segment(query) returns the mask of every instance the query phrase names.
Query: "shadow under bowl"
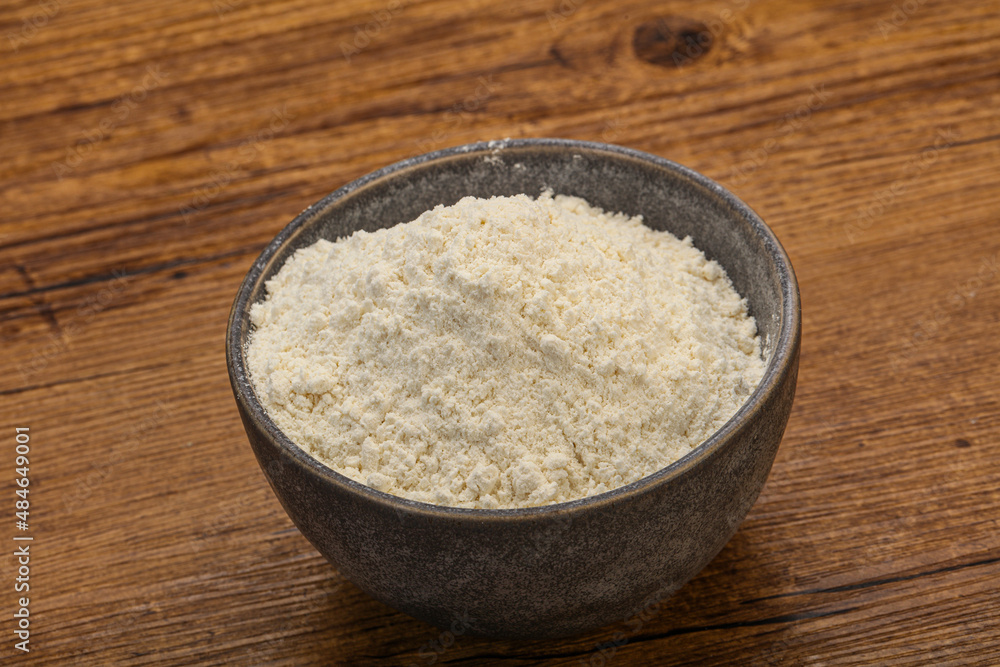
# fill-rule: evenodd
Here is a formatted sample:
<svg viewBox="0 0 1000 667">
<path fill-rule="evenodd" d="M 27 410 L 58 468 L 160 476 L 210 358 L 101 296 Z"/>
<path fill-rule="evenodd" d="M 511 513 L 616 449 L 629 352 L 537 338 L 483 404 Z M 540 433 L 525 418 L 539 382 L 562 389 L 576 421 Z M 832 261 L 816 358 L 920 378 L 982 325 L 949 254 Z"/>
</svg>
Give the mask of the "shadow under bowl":
<svg viewBox="0 0 1000 667">
<path fill-rule="evenodd" d="M 665 599 L 708 564 L 732 536 L 762 490 L 793 405 L 799 352 L 800 320 L 798 288 L 790 262 L 774 235 L 750 208 L 714 181 L 668 160 L 619 146 L 560 139 L 521 139 L 458 146 L 399 162 L 345 185 L 300 214 L 266 247 L 241 284 L 230 314 L 226 345 L 229 375 L 241 418 L 260 466 L 286 512 L 309 541 L 356 586 L 391 607 L 438 626 L 491 637 L 540 638 L 577 634 L 628 618 L 649 601 Z M 736 414 L 703 444 L 673 464 L 632 484 L 586 499 L 529 509 L 483 510 L 451 508 L 407 500 L 369 488 L 328 468 L 291 442 L 266 414 L 250 383 L 245 359 L 251 305 L 265 298 L 265 283 L 295 251 L 323 238 L 331 240 L 408 221 L 439 204 L 452 205 L 464 196 L 538 195 L 544 189 L 581 197 L 604 210 L 642 216 L 649 227 L 692 238 L 696 247 L 723 266 L 757 322 L 767 364 L 765 376 Z"/>
</svg>

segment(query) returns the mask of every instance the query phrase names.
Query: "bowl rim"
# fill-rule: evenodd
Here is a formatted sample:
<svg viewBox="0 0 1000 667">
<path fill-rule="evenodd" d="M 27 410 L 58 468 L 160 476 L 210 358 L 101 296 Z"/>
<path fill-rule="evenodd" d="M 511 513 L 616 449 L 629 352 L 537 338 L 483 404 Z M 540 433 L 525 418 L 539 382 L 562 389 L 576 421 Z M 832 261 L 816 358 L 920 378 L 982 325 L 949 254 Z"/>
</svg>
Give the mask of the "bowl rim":
<svg viewBox="0 0 1000 667">
<path fill-rule="evenodd" d="M 521 138 L 478 142 L 440 149 L 399 161 L 362 176 L 338 188 L 301 212 L 266 245 L 243 278 L 229 314 L 226 335 L 227 366 L 234 395 L 242 412 L 281 449 L 281 463 L 293 463 L 346 492 L 356 494 L 391 511 L 460 520 L 465 519 L 477 521 L 544 518 L 575 511 L 598 508 L 643 494 L 682 475 L 706 461 L 748 423 L 751 416 L 781 390 L 784 379 L 797 359 L 801 322 L 798 284 L 788 256 L 773 232 L 753 209 L 720 184 L 689 168 L 653 154 L 614 144 L 559 138 Z M 715 196 L 746 220 L 761 240 L 777 270 L 782 297 L 779 334 L 761 380 L 730 419 L 703 442 L 676 461 L 638 480 L 593 496 L 533 507 L 488 509 L 452 507 L 413 500 L 379 491 L 341 474 L 312 456 L 289 439 L 268 415 L 253 389 L 245 363 L 245 342 L 239 340 L 237 323 L 249 318 L 250 295 L 272 257 L 302 228 L 318 217 L 316 213 L 378 180 L 441 160 L 468 154 L 498 155 L 506 149 L 547 147 L 604 154 L 613 159 L 627 158 L 653 164 Z"/>
</svg>

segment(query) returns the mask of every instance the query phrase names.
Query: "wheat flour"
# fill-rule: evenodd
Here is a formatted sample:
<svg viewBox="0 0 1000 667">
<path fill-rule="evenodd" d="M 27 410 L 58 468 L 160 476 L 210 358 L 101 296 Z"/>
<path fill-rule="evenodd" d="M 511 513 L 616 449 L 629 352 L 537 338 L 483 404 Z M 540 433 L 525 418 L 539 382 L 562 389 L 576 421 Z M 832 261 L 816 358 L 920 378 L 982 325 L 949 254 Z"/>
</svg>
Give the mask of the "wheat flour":
<svg viewBox="0 0 1000 667">
<path fill-rule="evenodd" d="M 453 206 L 439 206 L 408 223 L 331 242 L 324 239 L 295 253 L 267 284 L 267 298 L 251 308 L 252 333 L 246 353 L 253 386 L 266 411 L 293 442 L 338 472 L 380 491 L 433 504 L 473 508 L 505 508 L 539 506 L 598 494 L 649 475 L 690 452 L 730 418 L 759 381 L 764 369 L 755 323 L 721 267 L 684 239 L 646 228 L 639 217 L 605 213 L 581 199 L 544 193 L 539 197 L 464 198 Z"/>
</svg>

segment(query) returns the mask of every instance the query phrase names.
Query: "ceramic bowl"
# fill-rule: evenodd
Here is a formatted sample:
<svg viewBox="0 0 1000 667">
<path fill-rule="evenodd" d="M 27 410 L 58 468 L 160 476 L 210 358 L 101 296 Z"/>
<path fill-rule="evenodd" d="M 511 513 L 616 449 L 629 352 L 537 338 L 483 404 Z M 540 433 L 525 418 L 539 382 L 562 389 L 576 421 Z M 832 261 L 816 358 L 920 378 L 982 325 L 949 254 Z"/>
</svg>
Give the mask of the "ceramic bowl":
<svg viewBox="0 0 1000 667">
<path fill-rule="evenodd" d="M 537 638 L 572 635 L 615 622 L 626 622 L 647 603 L 663 600 L 704 568 L 730 539 L 760 493 L 775 457 L 792 405 L 799 356 L 800 312 L 797 284 L 789 260 L 773 233 L 747 205 L 709 178 L 660 157 L 613 145 L 554 139 L 523 139 L 474 144 L 442 150 L 399 162 L 349 183 L 302 212 L 264 249 L 241 284 L 229 318 L 226 346 L 229 374 L 240 415 L 261 468 L 289 517 L 315 548 L 360 589 L 389 606 L 440 627 L 492 637 Z M 544 188 L 582 198 L 605 210 L 643 216 L 647 226 L 693 238 L 694 244 L 723 266 L 756 319 L 768 364 L 763 379 L 737 413 L 707 441 L 676 462 L 636 482 L 590 498 L 529 509 L 485 510 L 451 508 L 407 500 L 369 488 L 326 467 L 292 443 L 266 414 L 249 381 L 245 358 L 250 306 L 265 297 L 265 283 L 296 250 L 323 238 L 333 240 L 361 229 L 370 231 L 410 220 L 438 204 L 451 205 L 464 196 L 539 194 Z"/>
</svg>

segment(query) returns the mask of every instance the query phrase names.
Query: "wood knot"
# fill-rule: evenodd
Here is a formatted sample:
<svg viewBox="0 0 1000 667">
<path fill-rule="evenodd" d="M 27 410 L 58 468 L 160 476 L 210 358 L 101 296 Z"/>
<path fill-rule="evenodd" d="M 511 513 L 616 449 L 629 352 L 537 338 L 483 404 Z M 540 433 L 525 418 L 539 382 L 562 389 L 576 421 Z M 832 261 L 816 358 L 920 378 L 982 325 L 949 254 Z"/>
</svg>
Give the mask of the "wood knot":
<svg viewBox="0 0 1000 667">
<path fill-rule="evenodd" d="M 672 66 L 679 67 L 689 64 L 703 57 L 710 49 L 714 41 L 713 34 L 703 22 L 683 17 L 669 16 L 639 24 L 635 29 L 633 35 L 633 47 L 637 57 L 651 64 L 664 67 Z"/>
</svg>

